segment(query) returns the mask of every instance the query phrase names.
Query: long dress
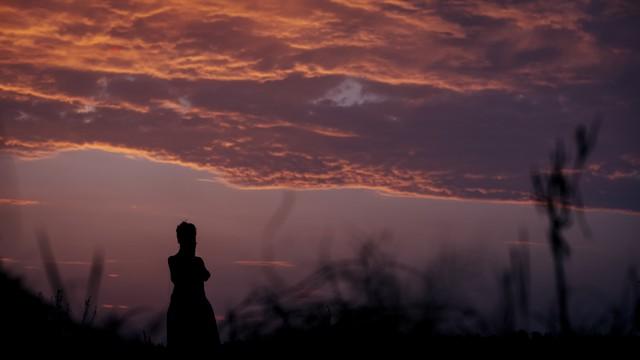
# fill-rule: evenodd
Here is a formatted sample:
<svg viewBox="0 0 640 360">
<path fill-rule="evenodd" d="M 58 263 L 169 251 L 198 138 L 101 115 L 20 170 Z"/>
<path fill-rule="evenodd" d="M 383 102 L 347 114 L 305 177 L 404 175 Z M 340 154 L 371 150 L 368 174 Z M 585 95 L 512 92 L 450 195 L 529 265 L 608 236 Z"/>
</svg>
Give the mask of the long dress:
<svg viewBox="0 0 640 360">
<path fill-rule="evenodd" d="M 169 267 L 174 288 L 172 294 L 167 316 L 167 345 L 170 350 L 182 353 L 204 353 L 216 351 L 220 344 L 218 331 L 213 309 L 206 297 L 203 283 L 208 280 L 210 275 L 204 264 L 203 260 L 199 257 L 183 255 L 179 253 L 168 258 Z"/>
</svg>

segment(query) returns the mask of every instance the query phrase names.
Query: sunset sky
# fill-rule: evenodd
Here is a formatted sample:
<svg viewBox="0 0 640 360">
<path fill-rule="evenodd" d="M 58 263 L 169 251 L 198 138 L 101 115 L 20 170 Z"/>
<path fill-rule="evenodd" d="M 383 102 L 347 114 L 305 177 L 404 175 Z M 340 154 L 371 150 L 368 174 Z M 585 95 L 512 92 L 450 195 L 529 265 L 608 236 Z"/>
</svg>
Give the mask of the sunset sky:
<svg viewBox="0 0 640 360">
<path fill-rule="evenodd" d="M 476 257 L 492 282 L 507 257 L 508 243 L 517 239 L 519 229 L 526 228 L 544 278 L 549 266 L 545 218 L 530 204 L 531 170 L 548 166 L 549 153 L 561 138 L 571 151 L 575 126 L 602 119 L 598 143 L 581 181 L 593 238 L 587 239 L 576 229 L 572 229 L 574 278 L 589 281 L 621 278 L 627 267 L 639 262 L 640 170 L 640 7 L 637 1 L 304 1 L 22 1 L 0 0 L 0 256 L 37 288 L 47 290 L 35 241 L 35 231 L 46 230 L 70 288 L 82 293 L 93 250 L 102 247 L 107 259 L 102 301 L 107 309 L 143 306 L 162 310 L 170 294 L 166 257 L 176 251 L 175 226 L 185 218 L 198 225 L 200 253 L 215 275 L 207 287 L 215 308 L 225 309 L 262 279 L 260 269 L 268 265 L 294 279 L 310 268 L 326 245 L 339 256 L 349 254 L 360 238 L 383 236 L 400 257 L 420 263 L 452 249 Z M 273 249 L 273 257 L 264 258 L 266 247 Z"/>
</svg>

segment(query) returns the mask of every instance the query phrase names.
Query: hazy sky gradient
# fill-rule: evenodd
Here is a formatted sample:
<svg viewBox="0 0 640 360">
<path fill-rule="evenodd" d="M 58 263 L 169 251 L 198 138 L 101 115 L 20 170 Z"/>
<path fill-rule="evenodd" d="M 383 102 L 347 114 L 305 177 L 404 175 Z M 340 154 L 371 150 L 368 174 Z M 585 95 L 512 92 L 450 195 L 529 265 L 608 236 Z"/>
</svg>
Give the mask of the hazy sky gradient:
<svg viewBox="0 0 640 360">
<path fill-rule="evenodd" d="M 76 151 L 38 160 L 24 160 L 1 157 L 3 169 L 11 168 L 18 184 L 13 190 L 18 197 L 41 200 L 27 204 L 0 204 L 3 223 L 1 240 L 3 264 L 21 275 L 30 287 L 50 295 L 36 242 L 36 231 L 45 230 L 49 237 L 65 283 L 71 294 L 74 308 L 80 312 L 93 251 L 101 248 L 106 255 L 105 272 L 100 294 L 101 314 L 138 308 L 146 309 L 148 315 L 163 311 L 168 304 L 171 287 L 166 259 L 177 250 L 174 227 L 185 218 L 198 226 L 198 254 L 204 258 L 213 275 L 206 288 L 218 316 L 222 316 L 256 286 L 267 283 L 263 266 L 271 266 L 289 283 L 301 280 L 324 258 L 341 259 L 355 256 L 359 244 L 368 239 L 377 239 L 385 251 L 398 260 L 419 268 L 440 272 L 450 287 L 491 315 L 499 293 L 497 277 L 508 267 L 508 255 L 522 228 L 527 232 L 532 260 L 533 300 L 535 311 L 545 312 L 553 298 L 550 253 L 546 236 L 546 219 L 531 206 L 384 196 L 368 190 L 319 190 L 296 191 L 291 211 L 271 242 L 272 256 L 267 258 L 263 249 L 268 238 L 264 231 L 283 198 L 282 190 L 238 190 L 206 178 L 207 172 L 99 151 Z M 567 233 L 572 251 L 568 269 L 579 319 L 584 322 L 584 308 L 597 310 L 586 314 L 600 314 L 603 306 L 616 304 L 624 288 L 627 270 L 640 267 L 639 223 L 636 216 L 607 211 L 593 211 L 586 214 L 593 236 L 587 239 L 577 228 Z"/>
</svg>

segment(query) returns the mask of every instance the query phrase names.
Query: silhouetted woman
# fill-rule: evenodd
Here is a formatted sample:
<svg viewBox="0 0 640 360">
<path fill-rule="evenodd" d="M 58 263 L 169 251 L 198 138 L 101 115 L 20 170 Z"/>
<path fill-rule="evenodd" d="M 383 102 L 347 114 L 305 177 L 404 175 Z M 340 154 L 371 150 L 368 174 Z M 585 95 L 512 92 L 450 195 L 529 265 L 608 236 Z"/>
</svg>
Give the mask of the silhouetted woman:
<svg viewBox="0 0 640 360">
<path fill-rule="evenodd" d="M 203 283 L 208 280 L 210 275 L 203 261 L 200 257 L 195 256 L 196 244 L 196 226 L 190 223 L 181 222 L 176 229 L 177 238 L 180 248 L 176 255 L 170 256 L 168 260 L 172 281 L 174 285 L 167 317 L 167 345 L 170 350 L 179 353 L 195 352 L 199 353 L 216 351 L 220 344 L 219 336 L 213 309 L 206 297 Z"/>
</svg>

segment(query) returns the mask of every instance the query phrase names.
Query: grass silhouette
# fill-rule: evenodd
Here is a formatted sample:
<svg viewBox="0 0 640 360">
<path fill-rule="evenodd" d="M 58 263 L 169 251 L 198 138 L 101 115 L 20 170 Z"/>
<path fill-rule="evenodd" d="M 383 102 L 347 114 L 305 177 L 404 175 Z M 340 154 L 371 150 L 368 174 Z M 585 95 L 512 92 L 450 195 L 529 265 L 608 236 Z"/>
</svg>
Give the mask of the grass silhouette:
<svg viewBox="0 0 640 360">
<path fill-rule="evenodd" d="M 589 128 L 581 125 L 577 128 L 575 134 L 575 153 L 573 162 L 569 163 L 563 142 L 558 140 L 556 148 L 551 155 L 551 169 L 547 174 L 543 171 L 534 171 L 532 176 L 533 196 L 545 213 L 549 221 L 549 241 L 552 253 L 556 286 L 558 309 L 558 319 L 561 333 L 567 335 L 571 333 L 572 329 L 569 312 L 569 291 L 566 278 L 564 261 L 570 256 L 570 247 L 563 234 L 572 225 L 575 209 L 582 210 L 583 203 L 580 191 L 580 179 L 587 160 L 595 146 L 600 122 L 598 118 Z"/>
<path fill-rule="evenodd" d="M 57 292 L 56 300 L 49 301 L 40 296 L 34 294 L 25 287 L 19 279 L 10 275 L 0 267 L 0 288 L 2 292 L 0 299 L 0 317 L 2 321 L 0 328 L 0 336 L 3 345 L 2 350 L 7 354 L 36 354 L 45 353 L 51 355 L 55 354 L 61 356 L 99 356 L 121 354 L 133 354 L 162 355 L 164 351 L 162 346 L 151 344 L 135 339 L 129 339 L 122 337 L 117 328 L 109 325 L 108 320 L 104 325 L 100 326 L 80 322 L 73 319 L 65 302 L 61 291 Z"/>
</svg>

